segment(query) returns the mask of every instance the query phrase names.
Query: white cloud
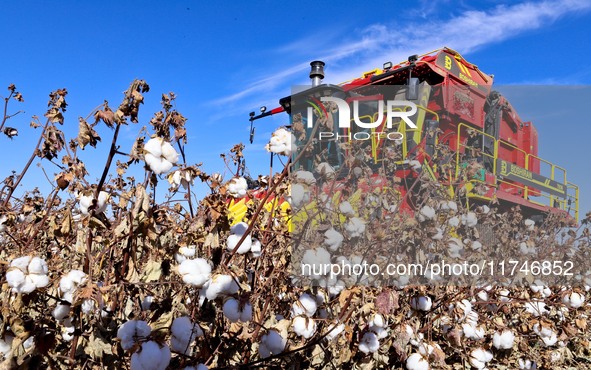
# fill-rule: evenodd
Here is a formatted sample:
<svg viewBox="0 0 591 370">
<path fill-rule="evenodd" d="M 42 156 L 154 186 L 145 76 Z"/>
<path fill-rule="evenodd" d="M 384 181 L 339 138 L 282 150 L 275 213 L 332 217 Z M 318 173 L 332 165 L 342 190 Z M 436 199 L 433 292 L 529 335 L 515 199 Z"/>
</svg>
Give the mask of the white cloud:
<svg viewBox="0 0 591 370">
<path fill-rule="evenodd" d="M 420 23 L 408 23 L 402 26 L 398 25 L 373 24 L 358 32 L 356 37 L 350 38 L 334 46 L 334 38 L 330 37 L 319 40 L 314 47 L 318 50 L 326 50 L 316 58 L 327 62 L 327 83 L 339 83 L 361 75 L 365 71 L 381 66 L 383 62 L 390 61 L 397 63 L 404 60 L 410 55 L 448 46 L 464 54 L 469 53 L 487 45 L 503 41 L 525 32 L 545 27 L 566 14 L 591 9 L 591 0 L 567 0 L 559 1 L 527 2 L 509 6 L 503 5 L 487 10 L 468 10 L 450 18 L 431 21 L 422 19 Z M 248 85 L 240 92 L 218 99 L 214 103 L 229 103 L 248 98 L 261 98 L 260 95 L 281 97 L 289 93 L 289 86 L 299 83 L 306 83 L 309 60 L 267 75 Z M 309 42 L 310 36 L 302 40 L 295 41 L 285 46 L 282 50 L 294 50 L 294 46 Z M 251 106 L 254 102 L 250 101 L 242 101 L 240 105 Z"/>
</svg>

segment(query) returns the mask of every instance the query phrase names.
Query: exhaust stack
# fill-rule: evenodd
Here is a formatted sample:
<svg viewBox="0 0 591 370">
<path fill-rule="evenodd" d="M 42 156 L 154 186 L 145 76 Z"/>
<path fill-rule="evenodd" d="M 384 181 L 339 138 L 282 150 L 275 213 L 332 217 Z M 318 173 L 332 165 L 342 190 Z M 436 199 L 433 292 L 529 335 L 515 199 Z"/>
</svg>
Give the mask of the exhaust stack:
<svg viewBox="0 0 591 370">
<path fill-rule="evenodd" d="M 325 63 L 322 61 L 314 61 L 310 63 L 311 67 L 311 70 L 309 76 L 312 82 L 312 86 L 319 86 L 322 81 L 325 75 L 324 74 L 324 69 Z"/>
</svg>

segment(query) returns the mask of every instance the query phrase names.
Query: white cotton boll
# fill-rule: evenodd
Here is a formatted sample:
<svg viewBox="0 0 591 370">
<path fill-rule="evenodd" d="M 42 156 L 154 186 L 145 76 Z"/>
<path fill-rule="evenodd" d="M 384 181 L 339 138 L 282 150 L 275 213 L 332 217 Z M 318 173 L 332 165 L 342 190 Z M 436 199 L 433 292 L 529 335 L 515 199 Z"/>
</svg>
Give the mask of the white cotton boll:
<svg viewBox="0 0 591 370">
<path fill-rule="evenodd" d="M 510 301 L 511 300 L 510 295 L 510 291 L 505 289 L 503 289 L 498 291 L 498 298 L 500 302 L 505 303 Z"/>
<path fill-rule="evenodd" d="M 182 278 L 185 283 L 191 285 L 198 287 L 202 287 L 210 278 L 211 274 L 211 268 L 208 262 L 204 259 L 200 258 L 190 260 L 186 260 L 181 263 L 178 268 L 178 271 Z"/>
<path fill-rule="evenodd" d="M 328 247 L 328 249 L 332 251 L 336 251 L 339 250 L 342 245 L 342 243 L 344 239 L 343 235 L 331 227 L 331 228 L 327 230 L 324 234 L 325 238 L 324 240 L 324 244 Z"/>
<path fill-rule="evenodd" d="M 531 247 L 530 248 L 526 242 L 521 242 L 519 246 L 520 253 L 524 255 L 535 254 L 535 249 L 533 246 Z"/>
<path fill-rule="evenodd" d="M 177 253 L 175 253 L 175 259 L 178 264 L 180 264 L 187 259 L 191 259 L 195 257 L 196 253 L 196 247 L 194 246 L 182 246 L 184 247 L 180 247 Z"/>
<path fill-rule="evenodd" d="M 524 305 L 526 312 L 527 312 L 537 317 L 541 315 L 543 315 L 549 312 L 547 308 L 545 303 L 540 301 L 529 301 L 531 302 L 526 302 Z"/>
<path fill-rule="evenodd" d="M 130 320 L 125 323 L 119 327 L 117 334 L 117 338 L 121 339 L 121 347 L 125 350 L 132 348 L 136 341 L 147 338 L 151 333 L 151 328 L 145 321 L 137 320 Z"/>
<path fill-rule="evenodd" d="M 141 310 L 143 311 L 147 311 L 151 310 L 151 306 L 154 301 L 154 297 L 150 295 L 149 295 L 145 297 L 144 298 L 141 303 Z"/>
<path fill-rule="evenodd" d="M 576 309 L 582 307 L 585 302 L 585 295 L 582 294 L 577 292 L 573 292 L 564 296 L 562 300 L 564 304 L 571 308 Z"/>
<path fill-rule="evenodd" d="M 252 240 L 252 244 L 250 249 L 250 253 L 251 251 L 253 257 L 257 258 L 261 256 L 262 248 L 261 242 L 257 239 L 253 238 Z"/>
<path fill-rule="evenodd" d="M 13 292 L 18 293 L 22 292 L 22 288 L 25 284 L 26 276 L 24 272 L 17 268 L 9 269 L 6 275 L 6 280 L 8 284 L 12 289 Z"/>
<path fill-rule="evenodd" d="M 141 348 L 131 356 L 131 370 L 162 370 L 166 369 L 170 361 L 171 353 L 167 345 L 161 345 L 153 341 L 142 343 Z"/>
<path fill-rule="evenodd" d="M 219 274 L 214 276 L 209 283 L 205 287 L 206 291 L 205 292 L 206 297 L 210 300 L 214 300 L 220 296 L 224 296 L 231 295 L 237 293 L 239 289 L 239 285 L 237 284 L 232 276 L 223 274 Z"/>
<path fill-rule="evenodd" d="M 542 340 L 545 346 L 548 347 L 554 346 L 557 342 L 558 338 L 557 339 L 557 334 L 553 332 L 550 336 L 545 337 L 541 337 Z"/>
<path fill-rule="evenodd" d="M 294 175 L 295 181 L 309 185 L 312 185 L 316 183 L 316 180 L 312 172 L 300 170 L 299 170 L 294 173 Z"/>
<path fill-rule="evenodd" d="M 173 147 L 169 142 L 163 142 L 162 147 L 162 157 L 172 164 L 176 164 L 178 162 L 179 156 L 179 155 Z"/>
<path fill-rule="evenodd" d="M 380 328 L 384 328 L 387 326 L 386 322 L 384 318 L 381 314 L 374 314 L 370 320 L 369 323 L 370 329 L 374 327 Z"/>
<path fill-rule="evenodd" d="M 481 348 L 478 348 L 473 350 L 470 354 L 470 364 L 477 369 L 481 370 L 486 368 L 486 364 L 493 359 L 493 354 L 489 351 L 485 350 Z"/>
<path fill-rule="evenodd" d="M 43 275 L 47 274 L 48 270 L 47 264 L 46 264 L 45 260 L 42 259 L 38 257 L 33 257 L 30 262 L 28 266 L 28 273 L 31 274 L 36 274 Z"/>
<path fill-rule="evenodd" d="M 295 333 L 299 336 L 303 337 L 307 339 L 311 338 L 315 333 L 316 329 L 316 322 L 312 319 L 303 316 L 299 316 L 294 318 L 292 322 L 292 327 Z"/>
<path fill-rule="evenodd" d="M 345 225 L 345 229 L 348 233 L 350 237 L 354 238 L 356 237 L 360 237 L 364 234 L 366 226 L 364 221 L 361 219 L 356 217 L 352 217 Z"/>
<path fill-rule="evenodd" d="M 159 137 L 156 137 L 149 140 L 144 146 L 144 152 L 145 150 L 144 158 L 146 163 L 154 173 L 159 174 L 167 172 L 172 168 L 173 164 L 177 163 L 179 156 L 170 143 Z"/>
<path fill-rule="evenodd" d="M 86 275 L 83 271 L 77 270 L 72 270 L 61 278 L 59 286 L 62 293 L 74 293 L 78 287 L 86 282 Z M 71 300 L 67 300 L 71 302 L 72 304 Z"/>
<path fill-rule="evenodd" d="M 481 290 L 476 293 L 476 294 L 479 300 L 484 301 L 488 301 L 489 296 L 487 291 L 485 290 Z"/>
<path fill-rule="evenodd" d="M 431 239 L 436 240 L 442 240 L 443 238 L 443 230 L 440 228 L 435 228 L 435 234 L 431 236 Z"/>
<path fill-rule="evenodd" d="M 15 259 L 11 261 L 10 266 L 10 267 L 20 269 L 23 273 L 27 273 L 29 264 L 31 261 L 32 257 L 30 256 L 24 256 Z"/>
<path fill-rule="evenodd" d="M 418 296 L 420 297 L 415 297 L 411 298 L 410 303 L 411 308 L 418 311 L 418 310 L 427 312 L 431 310 L 432 306 L 432 301 L 430 297 L 426 296 Z"/>
<path fill-rule="evenodd" d="M 179 317 L 174 320 L 171 326 L 171 347 L 173 351 L 189 355 L 191 351 L 191 343 L 197 338 L 203 336 L 203 331 L 197 324 L 193 324 L 188 316 L 182 316 L 184 317 Z"/>
<path fill-rule="evenodd" d="M 325 162 L 320 162 L 316 168 L 316 173 L 318 173 L 321 177 L 326 178 L 333 178 L 335 175 L 335 171 L 334 169 L 329 163 Z"/>
<path fill-rule="evenodd" d="M 462 324 L 462 330 L 465 337 L 471 339 L 475 340 L 479 340 L 483 338 L 485 334 L 484 328 L 481 327 L 483 326 L 477 326 L 473 323 L 466 323 Z"/>
<path fill-rule="evenodd" d="M 84 314 L 90 314 L 96 311 L 96 303 L 94 299 L 84 299 L 81 305 L 81 309 Z"/>
<path fill-rule="evenodd" d="M 144 145 L 144 150 L 152 155 L 156 157 L 161 157 L 162 153 L 162 145 L 163 139 L 158 137 L 154 137 L 156 138 L 152 138 L 149 140 Z"/>
<path fill-rule="evenodd" d="M 248 303 L 245 303 L 240 314 L 240 321 L 245 322 L 252 320 L 253 314 L 253 308 L 251 304 L 247 302 Z"/>
<path fill-rule="evenodd" d="M 0 338 L 0 359 L 4 356 L 8 355 L 10 352 L 12 347 L 12 343 L 14 339 L 15 338 L 11 335 L 5 334 L 5 338 L 4 339 Z"/>
<path fill-rule="evenodd" d="M 535 227 L 535 223 L 534 221 L 530 219 L 526 219 L 525 221 L 524 219 L 524 224 L 529 231 L 533 231 Z"/>
<path fill-rule="evenodd" d="M 331 330 L 325 337 L 326 340 L 330 342 L 331 341 L 341 334 L 344 330 L 345 329 L 345 325 L 344 324 L 340 324 L 335 326 L 334 325 L 334 329 Z M 333 326 L 330 326 L 331 329 Z"/>
<path fill-rule="evenodd" d="M 459 226 L 460 222 L 460 219 L 456 216 L 455 216 L 451 218 L 447 221 L 449 225 L 449 226 L 454 227 L 454 228 Z"/>
<path fill-rule="evenodd" d="M 310 193 L 304 185 L 298 184 L 292 184 L 290 187 L 290 205 L 294 208 L 301 208 L 305 204 L 310 203 Z"/>
<path fill-rule="evenodd" d="M 239 306 L 239 301 L 233 298 L 229 298 L 224 304 L 223 307 L 223 311 L 224 315 L 228 320 L 232 322 L 236 322 L 240 321 L 240 314 L 241 314 Z"/>
<path fill-rule="evenodd" d="M 468 227 L 474 227 L 477 225 L 478 221 L 476 214 L 473 212 L 469 212 L 465 215 L 462 215 L 462 219 L 461 220 L 462 224 Z"/>
<path fill-rule="evenodd" d="M 271 138 L 269 142 L 265 147 L 267 151 L 280 155 L 291 156 L 292 148 L 295 147 L 296 140 L 294 135 L 290 132 L 284 128 L 279 128 L 273 133 Z"/>
<path fill-rule="evenodd" d="M 69 315 L 70 311 L 70 306 L 68 305 L 58 304 L 55 308 L 52 313 L 53 317 L 58 321 L 60 321 L 64 319 Z"/>
<path fill-rule="evenodd" d="M 345 201 L 339 204 L 339 210 L 343 215 L 350 216 L 350 217 L 355 215 L 355 212 L 352 206 L 348 201 Z"/>
<path fill-rule="evenodd" d="M 29 274 L 26 278 L 27 281 L 31 281 L 35 288 L 41 288 L 46 286 L 49 285 L 49 277 L 46 275 Z"/>
<path fill-rule="evenodd" d="M 252 240 L 250 235 L 249 235 L 245 237 L 245 238 L 238 248 L 237 251 L 238 254 L 244 254 L 248 253 L 251 249 L 252 244 Z M 243 236 L 241 235 L 229 235 L 227 241 L 227 250 L 232 251 L 234 250 Z"/>
<path fill-rule="evenodd" d="M 520 358 L 518 361 L 519 367 L 519 369 L 524 370 L 532 370 L 537 368 L 537 365 L 534 367 L 535 362 L 530 361 L 532 360 Z"/>
<path fill-rule="evenodd" d="M 493 336 L 493 346 L 498 349 L 510 349 L 513 347 L 514 343 L 515 337 L 512 331 L 510 330 L 504 330 L 501 332 L 496 332 Z"/>
<path fill-rule="evenodd" d="M 461 257 L 463 250 L 463 245 L 461 241 L 459 239 L 455 238 L 450 238 L 449 242 L 448 243 L 448 250 L 449 256 L 453 258 L 457 258 Z"/>
<path fill-rule="evenodd" d="M 425 206 L 421 208 L 419 217 L 421 221 L 431 220 L 435 218 L 436 213 L 434 209 L 435 208 L 433 208 L 429 206 Z"/>
<path fill-rule="evenodd" d="M 271 329 L 265 334 L 261 337 L 261 342 L 259 346 L 259 355 L 263 358 L 282 353 L 285 348 L 287 341 L 277 330 Z"/>
<path fill-rule="evenodd" d="M 317 307 L 317 303 L 315 299 L 310 295 L 306 293 L 303 293 L 298 300 L 293 303 L 291 311 L 292 316 L 307 315 L 305 316 L 312 317 L 316 313 Z"/>
<path fill-rule="evenodd" d="M 477 251 L 481 249 L 482 248 L 482 244 L 478 241 L 472 241 L 470 244 L 470 248 L 475 251 Z"/>
<path fill-rule="evenodd" d="M 314 272 L 318 272 L 322 270 L 325 266 L 331 263 L 331 254 L 325 249 L 320 247 L 314 250 L 306 250 L 302 259 L 302 265 L 306 266 L 310 266 L 310 269 L 305 269 L 304 274 L 306 276 L 310 276 L 314 278 L 318 279 L 324 275 L 314 275 L 313 276 Z"/>
<path fill-rule="evenodd" d="M 69 326 L 64 326 L 61 328 L 61 332 L 62 338 L 64 341 L 69 342 L 73 340 L 75 331 L 75 327 L 74 326 L 70 324 Z"/>
<path fill-rule="evenodd" d="M 407 358 L 406 363 L 406 368 L 409 370 L 430 370 L 429 362 L 420 354 L 418 353 L 413 353 Z"/>
<path fill-rule="evenodd" d="M 543 297 L 541 298 L 546 298 L 553 294 L 549 287 L 543 285 L 543 283 L 539 280 L 537 280 L 533 282 L 536 285 L 531 285 L 530 288 L 534 293 L 538 293 Z"/>
<path fill-rule="evenodd" d="M 245 234 L 248 229 L 249 225 L 245 222 L 239 222 L 231 227 L 230 229 L 230 233 L 235 235 L 239 235 L 241 236 Z"/>
<path fill-rule="evenodd" d="M 248 186 L 246 179 L 243 177 L 233 177 L 228 184 L 228 193 L 233 197 L 238 198 L 246 196 L 247 192 Z"/>
<path fill-rule="evenodd" d="M 378 338 L 375 333 L 371 332 L 366 332 L 368 333 L 365 333 L 361 340 L 359 344 L 359 349 L 360 351 L 365 353 L 365 354 L 378 352 L 379 348 L 379 342 Z"/>
</svg>

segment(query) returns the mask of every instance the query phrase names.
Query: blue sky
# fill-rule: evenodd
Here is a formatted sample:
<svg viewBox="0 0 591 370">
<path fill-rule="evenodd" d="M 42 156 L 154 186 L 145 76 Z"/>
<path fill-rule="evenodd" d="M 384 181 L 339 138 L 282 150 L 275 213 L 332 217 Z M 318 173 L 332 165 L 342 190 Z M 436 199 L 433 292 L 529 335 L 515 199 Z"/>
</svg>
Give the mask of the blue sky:
<svg viewBox="0 0 591 370">
<path fill-rule="evenodd" d="M 160 94 L 171 91 L 177 93 L 177 107 L 188 119 L 188 162 L 203 162 L 205 170 L 224 172 L 224 166 L 218 155 L 239 142 L 247 143 L 247 162 L 252 174 L 267 173 L 269 160 L 263 146 L 275 128 L 288 122 L 286 115 L 257 122 L 256 143 L 248 145 L 248 113 L 261 106 L 276 107 L 279 98 L 289 95 L 291 85 L 308 83 L 308 62 L 322 58 L 327 64 L 325 82 L 336 83 L 351 79 L 388 61 L 398 62 L 413 54 L 419 54 L 444 46 L 452 47 L 486 73 L 495 75 L 495 83 L 505 85 L 591 85 L 591 52 L 587 46 L 591 33 L 591 0 L 530 2 L 470 1 L 350 1 L 330 2 L 308 1 L 293 2 L 257 1 L 248 2 L 146 1 L 51 1 L 3 2 L 0 17 L 3 53 L 0 59 L 0 96 L 6 96 L 5 86 L 14 82 L 25 97 L 25 103 L 11 107 L 26 111 L 12 120 L 10 124 L 20 129 L 20 136 L 11 141 L 0 137 L 0 152 L 6 159 L 0 169 L 1 178 L 24 165 L 36 140 L 36 132 L 28 128 L 31 115 L 43 116 L 48 92 L 65 86 L 69 91 L 65 130 L 67 136 L 76 137 L 78 116 L 85 116 L 105 99 L 116 108 L 129 83 L 135 78 L 145 79 L 151 86 L 138 125 L 131 125 L 123 131 L 121 149 L 129 149 L 138 131 L 159 107 Z M 589 114 L 560 106 L 567 115 L 558 119 L 526 102 L 518 104 L 514 104 L 523 119 L 534 121 L 540 131 L 541 155 L 563 165 L 583 189 L 591 190 L 588 159 Z M 99 127 L 103 140 L 98 150 L 83 154 L 91 173 L 90 180 L 100 176 L 111 134 L 107 128 Z M 24 183 L 26 187 L 49 188 L 41 170 L 35 166 Z M 591 211 L 591 196 L 583 196 L 583 209 Z M 44 162 L 43 167 L 51 177 L 57 168 Z M 577 97 L 589 96 L 589 88 Z"/>
</svg>

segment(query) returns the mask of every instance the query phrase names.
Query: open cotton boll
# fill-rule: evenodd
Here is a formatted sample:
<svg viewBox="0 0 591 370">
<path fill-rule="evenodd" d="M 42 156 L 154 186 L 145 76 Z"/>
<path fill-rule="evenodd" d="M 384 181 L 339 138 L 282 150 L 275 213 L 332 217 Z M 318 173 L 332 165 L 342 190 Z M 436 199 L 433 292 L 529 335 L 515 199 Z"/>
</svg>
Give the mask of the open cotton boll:
<svg viewBox="0 0 591 370">
<path fill-rule="evenodd" d="M 261 242 L 257 239 L 253 238 L 252 241 L 251 247 L 250 248 L 250 252 L 251 252 L 253 257 L 257 258 L 261 256 L 262 248 Z"/>
<path fill-rule="evenodd" d="M 52 312 L 53 317 L 58 321 L 60 321 L 64 319 L 69 315 L 70 311 L 70 306 L 68 305 L 58 304 Z"/>
<path fill-rule="evenodd" d="M 461 255 L 463 251 L 463 245 L 462 241 L 456 238 L 450 238 L 448 244 L 448 252 L 450 257 L 455 258 L 459 258 Z"/>
<path fill-rule="evenodd" d="M 378 338 L 376 334 L 372 332 L 366 332 L 363 336 L 359 344 L 359 350 L 364 353 L 366 354 L 370 353 L 374 353 L 378 351 L 380 346 Z"/>
<path fill-rule="evenodd" d="M 175 259 L 178 264 L 179 264 L 186 260 L 187 259 L 191 259 L 195 257 L 196 253 L 196 248 L 193 244 L 192 246 L 183 246 L 179 248 L 177 253 L 175 253 Z"/>
<path fill-rule="evenodd" d="M 415 297 L 411 298 L 410 303 L 411 308 L 415 310 L 425 311 L 426 312 L 431 310 L 432 305 L 432 301 L 430 297 L 426 296 L 418 296 L 420 297 Z"/>
<path fill-rule="evenodd" d="M 427 220 L 431 220 L 435 218 L 436 213 L 434 208 L 430 206 L 425 206 L 421 208 L 419 215 L 419 219 L 422 223 L 423 222 Z"/>
<path fill-rule="evenodd" d="M 121 347 L 125 350 L 131 349 L 136 342 L 146 338 L 151 334 L 151 328 L 145 321 L 137 320 L 130 320 L 125 323 L 119 327 L 117 334 L 117 338 L 121 339 Z"/>
<path fill-rule="evenodd" d="M 141 348 L 131 356 L 131 370 L 163 370 L 167 368 L 171 358 L 171 352 L 167 345 L 162 345 L 154 341 L 149 341 L 141 344 Z"/>
<path fill-rule="evenodd" d="M 352 206 L 348 201 L 345 201 L 339 204 L 339 210 L 343 215 L 350 216 L 354 216 L 355 214 L 355 212 Z"/>
<path fill-rule="evenodd" d="M 366 226 L 364 221 L 361 219 L 357 217 L 352 217 L 345 225 L 345 229 L 351 238 L 359 237 L 363 235 L 365 231 Z"/>
<path fill-rule="evenodd" d="M 247 192 L 248 186 L 246 179 L 243 177 L 233 177 L 228 184 L 227 189 L 229 194 L 233 197 L 238 198 L 246 196 Z"/>
<path fill-rule="evenodd" d="M 86 195 L 79 194 L 78 197 L 80 208 L 81 213 L 85 215 L 90 214 L 90 208 L 93 202 L 94 198 L 94 191 L 92 194 Z M 110 197 L 110 194 L 102 190 L 99 194 L 96 206 L 94 213 L 97 214 L 101 213 L 105 211 L 108 205 L 108 201 Z"/>
<path fill-rule="evenodd" d="M 190 260 L 186 260 L 181 263 L 178 268 L 178 272 L 181 276 L 183 280 L 186 284 L 192 285 L 196 287 L 202 287 L 210 279 L 211 273 L 211 267 L 207 261 L 207 260 L 200 258 Z"/>
<path fill-rule="evenodd" d="M 287 341 L 276 329 L 271 329 L 261 337 L 261 341 L 259 345 L 259 355 L 263 358 L 282 353 L 285 348 Z"/>
<path fill-rule="evenodd" d="M 420 354 L 418 353 L 412 353 L 407 359 L 405 365 L 406 363 L 406 368 L 409 370 L 430 370 L 429 362 Z"/>
<path fill-rule="evenodd" d="M 0 359 L 4 356 L 8 355 L 11 351 L 12 345 L 13 339 L 14 341 L 14 336 L 6 334 L 4 338 L 5 339 L 0 338 Z"/>
<path fill-rule="evenodd" d="M 316 313 L 317 307 L 317 303 L 315 299 L 310 295 L 304 292 L 299 298 L 299 299 L 292 304 L 291 314 L 294 317 L 301 315 L 305 315 L 311 318 Z"/>
<path fill-rule="evenodd" d="M 341 334 L 345 329 L 345 325 L 341 323 L 335 326 L 334 327 L 325 337 L 326 340 L 330 342 L 331 341 Z M 329 327 L 332 328 L 335 323 L 334 323 Z"/>
<path fill-rule="evenodd" d="M 143 298 L 145 299 L 142 300 L 141 307 L 142 311 L 147 311 L 151 310 L 151 306 L 154 301 L 154 297 L 150 295 L 147 296 Z"/>
<path fill-rule="evenodd" d="M 47 274 L 48 270 L 48 268 L 46 262 L 42 259 L 38 257 L 33 257 L 30 262 L 28 266 L 28 273 L 31 274 L 36 274 L 43 275 Z"/>
<path fill-rule="evenodd" d="M 324 244 L 328 247 L 329 250 L 333 251 L 337 251 L 342 245 L 342 243 L 344 239 L 343 235 L 331 227 L 331 228 L 327 230 L 324 234 L 325 238 L 324 240 Z"/>
<path fill-rule="evenodd" d="M 541 315 L 543 315 L 549 312 L 545 303 L 540 301 L 529 301 L 531 302 L 526 302 L 524 305 L 525 311 L 537 317 Z"/>
<path fill-rule="evenodd" d="M 265 147 L 267 151 L 277 154 L 281 155 L 290 156 L 292 151 L 292 147 L 295 147 L 296 140 L 294 135 L 290 132 L 284 128 L 279 128 L 273 133 L 269 142 Z"/>
<path fill-rule="evenodd" d="M 469 212 L 465 215 L 462 215 L 461 221 L 463 225 L 467 226 L 468 227 L 474 227 L 477 225 L 478 221 L 476 214 L 473 212 Z"/>
<path fill-rule="evenodd" d="M 475 323 L 463 323 L 462 326 L 462 331 L 465 337 L 469 339 L 478 340 L 482 339 L 484 337 L 485 333 L 484 328 L 481 327 L 483 326 L 476 326 Z"/>
<path fill-rule="evenodd" d="M 316 328 L 316 323 L 314 320 L 304 316 L 298 316 L 292 320 L 292 327 L 295 333 L 299 336 L 301 336 L 307 339 L 311 338 L 315 334 Z"/>
<path fill-rule="evenodd" d="M 223 308 L 223 312 L 225 316 L 228 320 L 232 322 L 236 322 L 240 321 L 245 322 L 252 320 L 252 306 L 249 302 L 245 303 L 243 307 L 240 306 L 240 302 L 234 298 L 230 298 L 225 301 Z"/>
<path fill-rule="evenodd" d="M 203 330 L 196 324 L 192 323 L 188 316 L 183 316 L 175 319 L 171 326 L 171 347 L 173 351 L 185 354 L 190 356 L 191 350 L 190 346 L 196 338 L 203 336 Z"/>
<path fill-rule="evenodd" d="M 470 358 L 469 363 L 474 367 L 481 370 L 486 368 L 486 364 L 493 359 L 493 354 L 489 351 L 485 350 L 481 348 L 477 348 L 470 352 Z"/>
<path fill-rule="evenodd" d="M 144 158 L 146 163 L 154 173 L 159 174 L 168 172 L 172 167 L 178 161 L 179 155 L 170 143 L 159 137 L 156 137 L 149 140 L 144 146 L 145 153 Z"/>
<path fill-rule="evenodd" d="M 478 241 L 471 241 L 470 246 L 471 249 L 475 251 L 477 251 L 481 249 L 482 248 L 482 244 Z"/>
<path fill-rule="evenodd" d="M 245 237 L 245 238 L 238 248 L 237 251 L 238 254 L 244 254 L 248 253 L 251 249 L 252 245 L 252 241 L 250 235 L 249 235 Z M 243 236 L 241 235 L 229 235 L 227 241 L 227 250 L 232 251 L 234 250 Z"/>
<path fill-rule="evenodd" d="M 301 170 L 299 170 L 294 173 L 294 178 L 296 182 L 303 183 L 308 185 L 312 185 L 316 183 L 316 180 L 312 172 Z"/>
<path fill-rule="evenodd" d="M 235 281 L 232 276 L 223 274 L 217 274 L 219 275 L 214 275 L 210 282 L 205 286 L 206 291 L 205 292 L 207 299 L 211 300 L 215 300 L 218 296 L 222 296 L 231 295 L 237 293 L 239 289 L 239 285 Z"/>
<path fill-rule="evenodd" d="M 518 360 L 519 368 L 519 369 L 524 370 L 532 370 L 537 369 L 537 364 L 528 359 L 525 359 L 521 358 Z"/>
<path fill-rule="evenodd" d="M 59 288 L 64 296 L 63 298 L 71 303 L 72 303 L 72 296 L 73 294 L 79 286 L 85 283 L 87 278 L 85 272 L 78 270 L 71 270 L 64 276 L 60 279 Z"/>
<path fill-rule="evenodd" d="M 310 276 L 313 278 L 320 279 L 325 275 L 314 275 L 315 272 L 323 272 L 323 267 L 331 263 L 331 255 L 325 248 L 320 247 L 313 250 L 306 250 L 302 259 L 302 265 L 311 267 L 308 269 L 306 269 L 301 273 L 305 276 Z"/>
<path fill-rule="evenodd" d="M 292 207 L 297 209 L 310 202 L 310 193 L 307 187 L 303 185 L 299 184 L 292 184 L 290 187 L 290 204 Z"/>
<path fill-rule="evenodd" d="M 501 332 L 495 332 L 493 336 L 493 346 L 498 349 L 510 349 L 513 347 L 514 343 L 515 337 L 512 331 L 510 330 L 504 330 Z"/>
<path fill-rule="evenodd" d="M 585 295 L 581 293 L 576 292 L 572 292 L 572 293 L 567 294 L 562 298 L 563 303 L 569 307 L 574 309 L 579 308 L 583 306 L 585 302 Z"/>
<path fill-rule="evenodd" d="M 530 285 L 531 292 L 538 293 L 543 297 L 541 298 L 546 298 L 553 294 L 550 288 L 544 285 L 542 281 L 538 280 L 535 280 L 533 285 Z"/>
<path fill-rule="evenodd" d="M 533 231 L 535 227 L 535 223 L 534 221 L 530 219 L 526 219 L 525 221 L 524 219 L 524 224 L 529 231 Z"/>
<path fill-rule="evenodd" d="M 454 227 L 454 228 L 459 226 L 460 225 L 460 221 L 459 217 L 455 216 L 453 217 L 451 217 L 447 222 L 449 226 Z"/>
</svg>

